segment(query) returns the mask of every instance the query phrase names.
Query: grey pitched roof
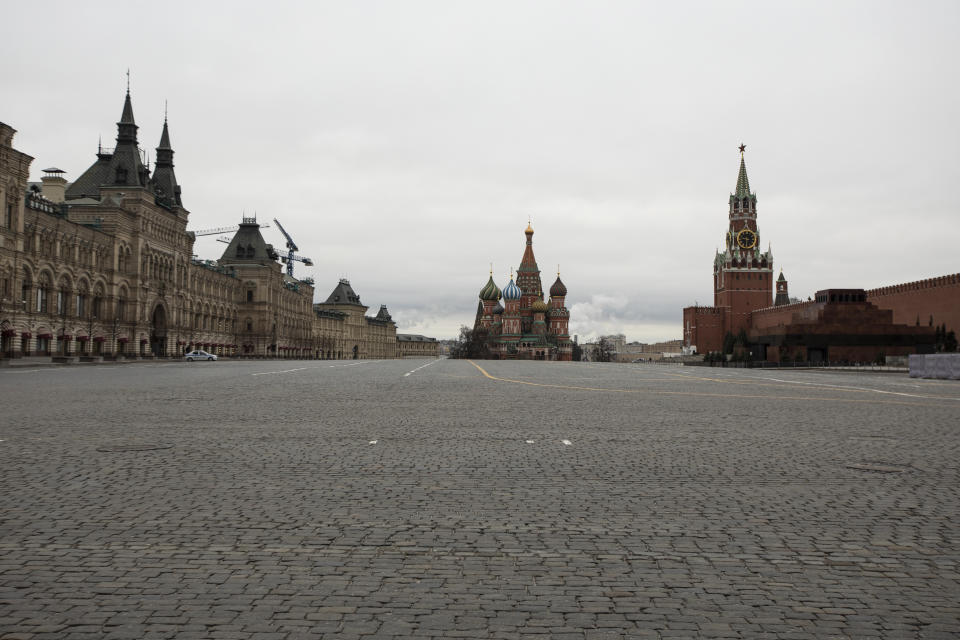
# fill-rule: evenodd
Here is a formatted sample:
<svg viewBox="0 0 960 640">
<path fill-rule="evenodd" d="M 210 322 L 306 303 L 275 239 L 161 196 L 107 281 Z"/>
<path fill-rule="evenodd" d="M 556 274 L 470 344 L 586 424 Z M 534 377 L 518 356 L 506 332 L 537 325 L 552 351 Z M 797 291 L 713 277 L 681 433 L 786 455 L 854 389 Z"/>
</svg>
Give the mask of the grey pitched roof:
<svg viewBox="0 0 960 640">
<path fill-rule="evenodd" d="M 340 279 L 338 284 L 329 296 L 324 304 L 351 304 L 363 306 L 358 295 L 353 290 L 347 279 Z"/>
<path fill-rule="evenodd" d="M 265 242 L 260 232 L 258 223 L 245 221 L 240 224 L 230 243 L 220 259 L 220 263 L 257 263 L 264 264 L 276 261 L 277 255 L 273 247 Z"/>
<path fill-rule="evenodd" d="M 82 175 L 68 187 L 65 194 L 65 198 L 69 200 L 87 197 L 95 198 L 99 200 L 100 196 L 100 186 L 107 183 L 106 177 L 110 164 L 111 154 L 98 153 L 96 162 L 87 169 Z"/>
<path fill-rule="evenodd" d="M 375 319 L 386 321 L 392 321 L 392 318 L 387 309 L 386 305 L 381 305 L 380 309 Z"/>
<path fill-rule="evenodd" d="M 437 342 L 436 338 L 428 337 L 418 334 L 397 334 L 397 340 L 407 342 L 405 341 L 418 342 Z"/>
</svg>

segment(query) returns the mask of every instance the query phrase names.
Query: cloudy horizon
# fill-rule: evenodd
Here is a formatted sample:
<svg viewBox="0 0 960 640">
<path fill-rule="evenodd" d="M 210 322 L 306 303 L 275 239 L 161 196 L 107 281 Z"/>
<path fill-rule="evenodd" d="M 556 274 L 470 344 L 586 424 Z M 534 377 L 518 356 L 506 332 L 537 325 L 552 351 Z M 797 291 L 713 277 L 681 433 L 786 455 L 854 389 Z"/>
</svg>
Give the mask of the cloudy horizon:
<svg viewBox="0 0 960 640">
<path fill-rule="evenodd" d="M 258 215 L 266 240 L 281 248 L 284 240 L 271 221 L 278 218 L 314 266 L 295 265 L 297 277 L 314 276 L 318 302 L 345 276 L 372 312 L 386 303 L 401 332 L 448 338 L 473 321 L 478 294 L 492 269 L 501 288 L 522 257 L 528 218 L 545 290 L 559 271 L 568 288 L 571 332 L 584 340 L 615 332 L 644 343 L 680 338 L 683 306 L 712 303 L 712 259 L 727 229 L 727 198 L 734 188 L 743 142 L 751 187 L 757 193 L 760 240 L 789 281 L 791 296 L 805 298 L 826 287 L 875 287 L 957 273 L 959 109 L 960 5 L 952 2 L 724 3 L 691 2 L 668 6 L 613 1 L 598 3 L 548 2 L 463 4 L 442 2 L 262 3 L 144 5 L 45 3 L 42 10 L 20 3 L 5 8 L 12 28 L 4 35 L 2 121 L 17 130 L 14 147 L 34 157 L 31 180 L 53 165 L 74 181 L 93 163 L 99 139 L 112 148 L 126 88 L 128 67 L 139 145 L 154 157 L 167 103 L 175 166 L 192 230 L 233 225 L 244 215 Z M 226 246 L 205 235 L 194 246 L 199 258 L 217 259 Z"/>
</svg>

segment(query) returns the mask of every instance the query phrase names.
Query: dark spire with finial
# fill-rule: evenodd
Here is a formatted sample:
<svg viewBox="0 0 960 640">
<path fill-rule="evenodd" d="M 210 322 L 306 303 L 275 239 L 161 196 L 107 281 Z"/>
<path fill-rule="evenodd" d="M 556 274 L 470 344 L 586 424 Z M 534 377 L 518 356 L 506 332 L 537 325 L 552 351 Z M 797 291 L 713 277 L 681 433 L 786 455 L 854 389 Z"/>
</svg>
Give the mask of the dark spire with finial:
<svg viewBox="0 0 960 640">
<path fill-rule="evenodd" d="M 120 122 L 118 122 L 118 136 L 117 140 L 118 144 L 122 141 L 127 142 L 132 141 L 135 145 L 137 141 L 137 127 L 135 123 L 132 106 L 130 91 L 129 68 L 127 74 L 127 88 L 124 105 Z"/>
<path fill-rule="evenodd" d="M 143 163 L 137 139 L 137 126 L 134 119 L 130 90 L 128 69 L 127 76 L 127 86 L 121 118 L 117 124 L 118 130 L 115 150 L 103 149 L 101 141 L 98 141 L 97 161 L 73 183 L 66 190 L 66 200 L 82 198 L 101 198 L 101 187 L 147 187 L 149 180 L 149 172 Z"/>
<path fill-rule="evenodd" d="M 182 206 L 180 187 L 175 178 L 173 159 L 174 152 L 171 146 L 168 127 L 167 108 L 165 103 L 165 115 L 161 138 L 159 145 L 156 149 L 155 167 L 152 179 L 160 203 L 169 206 Z"/>
</svg>

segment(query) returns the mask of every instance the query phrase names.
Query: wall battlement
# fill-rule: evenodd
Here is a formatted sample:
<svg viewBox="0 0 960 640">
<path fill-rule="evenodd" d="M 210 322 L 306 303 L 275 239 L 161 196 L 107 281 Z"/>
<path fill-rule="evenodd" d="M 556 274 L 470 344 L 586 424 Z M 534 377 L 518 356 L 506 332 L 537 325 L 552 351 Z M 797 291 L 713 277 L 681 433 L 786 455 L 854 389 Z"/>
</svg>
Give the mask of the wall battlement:
<svg viewBox="0 0 960 640">
<path fill-rule="evenodd" d="M 943 287 L 960 285 L 960 273 L 910 282 L 872 289 L 866 291 L 868 297 L 876 297 L 910 292 Z"/>
</svg>

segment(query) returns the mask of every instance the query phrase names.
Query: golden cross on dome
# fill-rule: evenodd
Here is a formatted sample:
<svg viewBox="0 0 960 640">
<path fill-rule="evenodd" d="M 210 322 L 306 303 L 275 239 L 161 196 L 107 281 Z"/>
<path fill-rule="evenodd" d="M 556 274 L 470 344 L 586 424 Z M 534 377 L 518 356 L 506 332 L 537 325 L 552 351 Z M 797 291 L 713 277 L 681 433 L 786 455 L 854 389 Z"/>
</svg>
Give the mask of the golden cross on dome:
<svg viewBox="0 0 960 640">
<path fill-rule="evenodd" d="M 746 147 L 746 145 L 742 143 L 741 143 L 741 145 L 739 146 L 739 150 L 741 153 L 742 158 Z"/>
</svg>

